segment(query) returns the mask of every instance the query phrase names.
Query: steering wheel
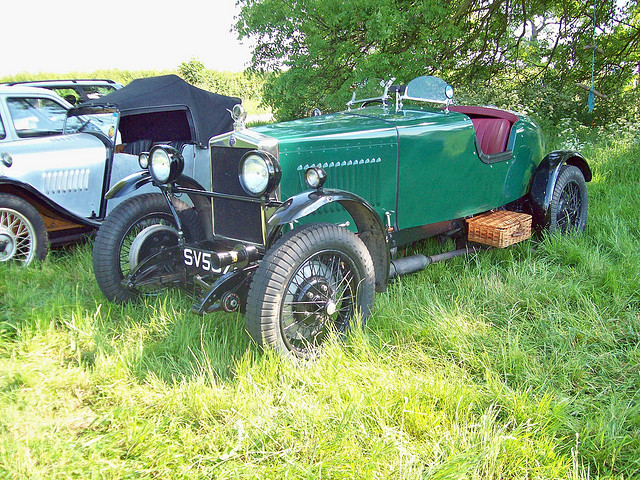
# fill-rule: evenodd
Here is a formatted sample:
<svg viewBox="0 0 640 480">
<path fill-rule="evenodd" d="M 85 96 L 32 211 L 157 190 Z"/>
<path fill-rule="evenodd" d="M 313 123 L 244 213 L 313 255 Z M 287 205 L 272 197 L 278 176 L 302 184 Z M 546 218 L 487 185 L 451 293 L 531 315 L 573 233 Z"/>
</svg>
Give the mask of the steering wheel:
<svg viewBox="0 0 640 480">
<path fill-rule="evenodd" d="M 362 103 L 361 108 L 364 108 L 370 105 L 378 103 L 383 104 L 385 103 L 380 99 L 372 99 L 374 100 L 369 100 Z"/>
</svg>

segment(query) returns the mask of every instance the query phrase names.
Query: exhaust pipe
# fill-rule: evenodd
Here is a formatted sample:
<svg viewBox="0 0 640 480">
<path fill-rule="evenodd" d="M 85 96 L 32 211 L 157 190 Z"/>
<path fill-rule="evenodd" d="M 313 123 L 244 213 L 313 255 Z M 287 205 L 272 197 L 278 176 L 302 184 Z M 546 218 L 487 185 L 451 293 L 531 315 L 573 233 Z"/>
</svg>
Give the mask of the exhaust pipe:
<svg viewBox="0 0 640 480">
<path fill-rule="evenodd" d="M 239 266 L 245 265 L 259 259 L 260 254 L 256 246 L 239 246 L 235 249 L 230 251 L 214 253 L 211 257 L 211 262 L 214 269 L 222 269 L 233 264 L 239 264 Z"/>
<path fill-rule="evenodd" d="M 390 263 L 389 278 L 390 280 L 407 274 L 416 272 L 424 269 L 431 264 L 476 252 L 484 248 L 482 247 L 475 247 L 471 248 L 464 248 L 430 256 L 418 254 L 411 256 L 393 260 Z"/>
</svg>

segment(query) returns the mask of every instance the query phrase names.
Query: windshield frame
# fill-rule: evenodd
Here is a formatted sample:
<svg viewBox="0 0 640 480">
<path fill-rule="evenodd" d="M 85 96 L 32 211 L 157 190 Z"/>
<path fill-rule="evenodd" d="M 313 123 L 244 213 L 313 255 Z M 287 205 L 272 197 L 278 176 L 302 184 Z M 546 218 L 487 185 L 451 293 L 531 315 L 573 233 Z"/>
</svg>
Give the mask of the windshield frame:
<svg viewBox="0 0 640 480">
<path fill-rule="evenodd" d="M 395 76 L 387 80 L 376 78 L 367 79 L 355 85 L 355 90 L 353 91 L 352 98 L 346 104 L 348 110 L 350 110 L 353 105 L 358 104 L 362 104 L 361 106 L 369 102 L 380 102 L 385 106 L 387 106 L 387 101 L 391 98 L 388 92 L 390 88 L 395 80 Z M 357 98 L 359 88 L 370 82 L 377 82 L 383 90 L 382 94 L 379 96 L 364 98 Z"/>
<path fill-rule="evenodd" d="M 113 148 L 117 140 L 120 117 L 120 111 L 114 106 L 82 106 L 68 109 L 64 124 L 64 134 L 87 133 L 95 136 L 101 139 L 107 148 Z M 112 135 L 108 132 L 104 132 L 98 125 L 94 124 L 95 130 L 82 130 L 72 131 L 68 123 L 71 117 L 80 118 L 88 116 L 87 123 L 91 121 L 91 117 L 95 118 L 103 115 L 110 115 L 114 116 L 115 120 L 112 125 L 109 125 L 109 131 L 114 130 Z"/>
<path fill-rule="evenodd" d="M 400 101 L 401 103 L 406 100 L 429 103 L 434 103 L 444 105 L 447 107 L 453 102 L 453 87 L 440 77 L 428 75 L 414 78 L 406 85 L 404 92 L 400 97 Z M 419 87 L 421 81 L 424 83 L 431 81 L 432 85 L 427 85 L 427 90 L 430 95 L 428 96 L 411 96 L 411 89 L 412 83 Z M 441 92 L 437 91 L 442 88 Z"/>
</svg>

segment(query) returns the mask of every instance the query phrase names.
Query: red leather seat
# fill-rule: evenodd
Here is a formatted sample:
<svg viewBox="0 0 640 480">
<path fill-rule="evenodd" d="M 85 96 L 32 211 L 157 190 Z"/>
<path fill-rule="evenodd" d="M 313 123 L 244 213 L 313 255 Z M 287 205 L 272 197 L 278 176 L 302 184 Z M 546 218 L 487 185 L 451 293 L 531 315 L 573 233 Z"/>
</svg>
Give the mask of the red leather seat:
<svg viewBox="0 0 640 480">
<path fill-rule="evenodd" d="M 475 128 L 478 143 L 482 152 L 487 155 L 504 152 L 506 149 L 511 127 L 509 120 L 499 118 L 477 117 L 471 119 Z"/>
<path fill-rule="evenodd" d="M 473 122 L 476 132 L 478 143 L 483 153 L 489 155 L 506 151 L 508 141 L 510 133 L 511 126 L 519 121 L 519 117 L 513 113 L 495 108 L 488 107 L 466 106 L 459 106 L 455 105 L 448 108 L 452 111 L 462 113 L 468 116 Z"/>
</svg>

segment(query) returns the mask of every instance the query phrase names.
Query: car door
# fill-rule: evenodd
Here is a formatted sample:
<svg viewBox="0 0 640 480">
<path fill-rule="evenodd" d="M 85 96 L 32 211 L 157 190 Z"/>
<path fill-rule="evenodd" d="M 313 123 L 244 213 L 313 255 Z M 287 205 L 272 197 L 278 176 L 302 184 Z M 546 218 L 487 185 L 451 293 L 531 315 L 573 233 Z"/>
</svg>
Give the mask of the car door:
<svg viewBox="0 0 640 480">
<path fill-rule="evenodd" d="M 505 190 L 505 181 L 511 168 L 510 155 L 505 156 L 505 161 L 487 163 L 481 160 L 476 149 L 475 132 L 472 122 L 464 115 L 452 112 L 448 114 L 437 111 L 432 113 L 424 112 L 404 112 L 405 120 L 398 125 L 400 154 L 399 169 L 398 222 L 401 229 L 465 217 L 500 206 L 519 197 L 507 198 Z"/>
<path fill-rule="evenodd" d="M 89 134 L 62 135 L 67 107 L 53 96 L 20 94 L 10 95 L 3 99 L 0 112 L 5 132 L 4 139 L 0 139 L 0 156 L 8 161 L 12 166 L 5 168 L 4 175 L 14 180 L 29 186 L 48 198 L 60 207 L 80 217 L 91 218 L 99 216 L 102 197 L 107 151 L 101 140 Z"/>
</svg>

